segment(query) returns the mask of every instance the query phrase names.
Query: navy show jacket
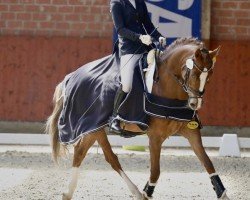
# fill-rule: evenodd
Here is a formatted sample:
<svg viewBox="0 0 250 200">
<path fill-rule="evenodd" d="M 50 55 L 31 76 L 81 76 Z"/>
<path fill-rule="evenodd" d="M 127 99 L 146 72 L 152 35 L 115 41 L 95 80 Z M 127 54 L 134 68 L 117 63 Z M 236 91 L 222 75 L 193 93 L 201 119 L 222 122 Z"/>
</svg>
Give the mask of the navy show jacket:
<svg viewBox="0 0 250 200">
<path fill-rule="evenodd" d="M 155 28 L 153 24 L 150 19 L 146 4 L 143 0 L 135 0 L 136 6 L 136 10 L 129 0 L 110 0 L 110 10 L 114 24 L 116 30 L 118 34 L 120 55 L 131 54 L 135 54 L 133 53 L 139 54 L 143 53 L 149 49 L 149 47 L 145 45 L 140 41 L 139 36 L 153 33 L 151 36 L 155 39 L 158 40 L 161 35 Z"/>
</svg>

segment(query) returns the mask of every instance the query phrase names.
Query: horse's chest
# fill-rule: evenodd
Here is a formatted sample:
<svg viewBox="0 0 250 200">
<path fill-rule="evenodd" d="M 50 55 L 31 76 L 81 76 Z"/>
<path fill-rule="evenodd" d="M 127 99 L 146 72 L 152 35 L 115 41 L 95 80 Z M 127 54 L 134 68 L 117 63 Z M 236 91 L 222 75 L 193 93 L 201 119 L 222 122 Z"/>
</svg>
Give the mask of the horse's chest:
<svg viewBox="0 0 250 200">
<path fill-rule="evenodd" d="M 163 135 L 167 137 L 172 135 L 178 133 L 183 126 L 183 123 L 185 122 L 180 122 L 172 120 L 164 119 L 152 119 L 150 122 L 149 126 L 151 131 L 155 133 Z"/>
</svg>

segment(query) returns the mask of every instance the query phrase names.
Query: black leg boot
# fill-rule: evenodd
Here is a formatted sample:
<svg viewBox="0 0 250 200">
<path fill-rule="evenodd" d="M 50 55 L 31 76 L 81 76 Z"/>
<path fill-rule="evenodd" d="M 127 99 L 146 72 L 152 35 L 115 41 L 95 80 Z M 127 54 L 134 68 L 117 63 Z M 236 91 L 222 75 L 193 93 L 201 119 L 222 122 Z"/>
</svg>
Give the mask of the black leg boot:
<svg viewBox="0 0 250 200">
<path fill-rule="evenodd" d="M 119 88 L 116 94 L 114 101 L 114 107 L 111 121 L 110 123 L 109 132 L 112 133 L 121 135 L 122 134 L 122 130 L 120 126 L 120 121 L 117 119 L 114 118 L 118 115 L 118 109 L 120 105 L 123 101 L 125 98 L 127 94 L 128 93 L 126 93 L 120 88 Z"/>
<path fill-rule="evenodd" d="M 146 198 L 147 197 L 148 199 L 152 199 L 153 198 L 152 194 L 153 195 L 156 184 L 150 184 L 148 181 L 143 190 L 143 192 Z"/>
<path fill-rule="evenodd" d="M 218 199 L 222 197 L 222 195 L 226 195 L 224 194 L 226 190 L 222 183 L 222 182 L 219 176 L 218 175 L 214 175 L 210 177 L 212 185 L 213 185 L 213 189 L 214 189 L 217 195 L 217 197 Z"/>
</svg>

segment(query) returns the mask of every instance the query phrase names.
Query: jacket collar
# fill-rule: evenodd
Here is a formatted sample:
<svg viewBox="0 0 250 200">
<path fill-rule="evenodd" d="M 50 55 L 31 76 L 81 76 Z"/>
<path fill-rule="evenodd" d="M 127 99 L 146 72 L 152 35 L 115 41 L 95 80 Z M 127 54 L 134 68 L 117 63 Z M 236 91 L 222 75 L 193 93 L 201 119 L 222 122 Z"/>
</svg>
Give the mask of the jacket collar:
<svg viewBox="0 0 250 200">
<path fill-rule="evenodd" d="M 139 1 L 135 0 L 136 8 L 133 6 L 129 0 L 124 0 L 125 4 L 129 5 L 130 6 L 135 10 L 137 10 L 138 6 L 138 2 Z"/>
</svg>

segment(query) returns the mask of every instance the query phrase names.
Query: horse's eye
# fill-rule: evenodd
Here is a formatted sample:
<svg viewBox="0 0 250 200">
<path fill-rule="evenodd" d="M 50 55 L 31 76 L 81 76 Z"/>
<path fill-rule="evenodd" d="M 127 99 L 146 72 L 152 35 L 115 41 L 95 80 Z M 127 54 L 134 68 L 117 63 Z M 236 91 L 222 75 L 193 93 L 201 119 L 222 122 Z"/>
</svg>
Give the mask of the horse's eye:
<svg viewBox="0 0 250 200">
<path fill-rule="evenodd" d="M 191 77 L 195 79 L 196 78 L 198 77 L 194 74 L 192 74 Z"/>
</svg>

